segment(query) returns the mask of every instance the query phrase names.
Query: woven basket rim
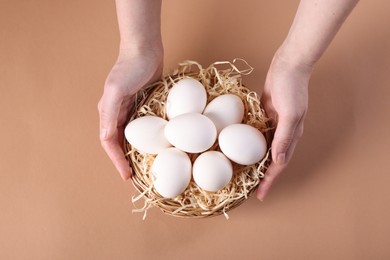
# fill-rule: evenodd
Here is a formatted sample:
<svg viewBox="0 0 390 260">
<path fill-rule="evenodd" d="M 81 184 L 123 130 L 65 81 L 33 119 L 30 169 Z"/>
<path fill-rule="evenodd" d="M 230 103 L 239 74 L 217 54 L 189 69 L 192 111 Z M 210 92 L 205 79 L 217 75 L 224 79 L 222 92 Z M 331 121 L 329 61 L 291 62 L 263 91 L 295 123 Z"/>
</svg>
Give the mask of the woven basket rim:
<svg viewBox="0 0 390 260">
<path fill-rule="evenodd" d="M 152 187 L 145 185 L 145 175 L 137 162 L 133 161 L 130 155 L 132 148 L 124 137 L 124 148 L 126 157 L 133 172 L 131 177 L 132 183 L 135 188 L 140 194 L 133 197 L 133 203 L 142 198 L 144 199 L 144 204 L 142 208 L 132 210 L 135 212 L 143 212 L 145 219 L 147 210 L 151 207 L 157 207 L 166 214 L 178 217 L 189 218 L 202 218 L 216 216 L 223 214 L 228 218 L 227 212 L 242 204 L 245 200 L 249 198 L 257 188 L 264 175 L 260 176 L 257 184 L 247 191 L 245 195 L 234 200 L 226 201 L 226 203 L 221 203 L 219 207 L 209 210 L 199 211 L 199 209 L 195 210 L 190 207 L 183 207 L 173 199 L 164 198 L 153 192 Z M 138 91 L 135 97 L 135 105 L 131 111 L 128 122 L 144 115 L 140 115 L 140 109 L 153 98 L 153 94 L 167 87 L 166 84 L 171 84 L 181 78 L 199 76 L 203 69 L 198 63 L 191 61 L 180 63 L 178 69 L 171 73 L 164 76 L 158 81 Z M 270 150 L 270 146 L 272 139 L 271 131 L 267 131 L 263 132 L 267 140 L 268 152 L 258 167 L 264 174 L 271 161 Z M 263 116 L 266 118 L 265 112 L 259 100 L 258 102 Z M 249 93 L 254 93 L 240 83 L 240 87 Z M 265 121 L 265 128 L 270 129 L 270 125 L 268 120 Z M 199 69 L 199 71 L 192 70 L 194 63 Z M 216 62 L 208 67 L 220 64 L 222 62 Z M 241 76 L 242 71 L 238 71 L 235 75 Z M 229 64 L 234 65 L 228 62 L 222 64 Z M 214 73 L 218 73 L 217 69 Z M 192 177 L 190 182 L 193 182 Z M 234 174 L 241 174 L 239 172 Z M 178 211 L 181 207 L 182 209 Z M 256 94 L 257 101 L 258 99 Z"/>
</svg>

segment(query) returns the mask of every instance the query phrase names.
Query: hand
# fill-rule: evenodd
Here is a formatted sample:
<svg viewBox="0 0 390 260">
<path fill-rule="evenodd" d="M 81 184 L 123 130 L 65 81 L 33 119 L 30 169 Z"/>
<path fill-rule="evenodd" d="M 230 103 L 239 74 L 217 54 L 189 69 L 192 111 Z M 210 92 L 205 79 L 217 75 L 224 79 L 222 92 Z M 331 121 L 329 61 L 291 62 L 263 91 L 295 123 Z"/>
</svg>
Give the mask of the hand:
<svg viewBox="0 0 390 260">
<path fill-rule="evenodd" d="M 106 80 L 104 88 L 104 92 L 98 104 L 98 108 L 100 119 L 100 138 L 101 144 L 105 151 L 124 180 L 128 180 L 132 172 L 124 155 L 123 147 L 124 129 L 128 118 L 129 112 L 133 105 L 133 95 L 141 88 L 147 84 L 158 80 L 161 76 L 163 65 L 163 52 L 162 48 L 138 50 L 130 50 L 132 49 L 121 50 L 117 61 L 113 67 Z"/>
<path fill-rule="evenodd" d="M 292 156 L 299 139 L 303 133 L 303 125 L 308 105 L 308 84 L 312 70 L 312 66 L 306 65 L 295 64 L 285 57 L 279 52 L 277 52 L 272 62 L 268 72 L 261 100 L 268 117 L 271 118 L 272 126 L 276 128 L 271 146 L 272 161 L 266 173 L 264 178 L 260 183 L 257 193 L 257 198 L 262 201 L 265 197 L 274 181 L 286 167 Z"/>
</svg>

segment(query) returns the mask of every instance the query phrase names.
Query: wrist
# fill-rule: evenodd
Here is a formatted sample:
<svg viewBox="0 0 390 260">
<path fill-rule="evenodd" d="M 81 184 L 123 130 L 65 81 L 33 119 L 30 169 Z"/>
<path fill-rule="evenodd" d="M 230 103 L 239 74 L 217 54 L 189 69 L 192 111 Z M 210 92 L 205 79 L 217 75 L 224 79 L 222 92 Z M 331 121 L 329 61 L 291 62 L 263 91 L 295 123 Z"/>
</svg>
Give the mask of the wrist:
<svg viewBox="0 0 390 260">
<path fill-rule="evenodd" d="M 314 69 L 315 64 L 316 60 L 308 58 L 305 54 L 294 48 L 284 43 L 279 48 L 275 54 L 274 57 L 274 61 L 283 64 L 285 67 L 310 75 Z"/>
<path fill-rule="evenodd" d="M 152 36 L 150 35 L 146 37 L 134 37 L 134 36 L 130 39 L 125 38 L 121 38 L 119 48 L 121 50 L 135 50 L 133 51 L 142 50 L 151 50 L 162 51 L 163 49 L 161 34 L 160 35 Z"/>
<path fill-rule="evenodd" d="M 164 49 L 161 41 L 157 41 L 155 42 L 151 42 L 142 44 L 139 42 L 135 42 L 124 44 L 123 45 L 121 41 L 118 58 L 121 59 L 126 59 L 139 56 L 149 56 L 154 57 L 157 59 L 163 59 Z"/>
</svg>

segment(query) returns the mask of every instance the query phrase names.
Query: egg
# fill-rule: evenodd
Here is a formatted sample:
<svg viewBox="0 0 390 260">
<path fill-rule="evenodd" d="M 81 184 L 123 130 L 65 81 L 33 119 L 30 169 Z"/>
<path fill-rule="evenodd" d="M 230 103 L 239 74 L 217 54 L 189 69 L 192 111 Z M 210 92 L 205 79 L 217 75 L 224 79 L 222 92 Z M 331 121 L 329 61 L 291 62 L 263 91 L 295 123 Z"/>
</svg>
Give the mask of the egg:
<svg viewBox="0 0 390 260">
<path fill-rule="evenodd" d="M 125 131 L 125 137 L 129 143 L 139 151 L 143 153 L 156 154 L 165 149 L 172 146 L 165 137 L 164 131 L 167 121 L 159 117 L 151 116 L 145 116 L 136 119 L 132 121 L 126 126 Z"/>
<path fill-rule="evenodd" d="M 242 121 L 244 114 L 244 105 L 241 99 L 237 96 L 233 94 L 225 94 L 220 96 L 219 96 L 211 101 L 206 107 L 203 114 L 212 120 L 216 127 L 218 133 L 224 128 L 229 125 L 239 123 Z"/>
<path fill-rule="evenodd" d="M 210 148 L 215 142 L 217 137 L 217 133 L 216 128 L 212 121 L 204 115 L 196 113 L 190 113 L 177 116 L 169 121 L 165 128 L 165 135 L 167 140 L 174 146 L 178 148 L 183 151 L 190 153 L 199 153 L 204 151 Z"/>
<path fill-rule="evenodd" d="M 190 159 L 187 154 L 180 150 L 176 148 L 171 147 L 164 150 L 158 154 L 153 163 L 151 169 L 152 180 L 155 190 L 162 196 L 166 198 L 173 198 L 181 194 L 185 190 L 189 183 L 191 179 L 191 170 L 192 168 Z"/>
<path fill-rule="evenodd" d="M 198 81 L 192 78 L 186 78 L 180 80 L 171 88 L 167 97 L 166 106 L 166 113 L 168 118 L 171 119 L 182 114 L 189 113 L 202 113 L 206 105 L 207 99 L 207 94 L 205 89 L 203 85 Z"/>
<path fill-rule="evenodd" d="M 232 165 L 228 158 L 220 152 L 216 151 L 207 151 L 209 152 L 202 153 L 195 161 L 193 165 L 193 177 L 196 184 L 201 188 L 207 191 L 211 192 L 215 192 L 221 189 L 227 185 L 231 180 L 233 174 L 233 170 Z"/>
<path fill-rule="evenodd" d="M 231 160 L 239 164 L 244 165 L 251 165 L 261 160 L 265 156 L 267 149 L 267 145 L 266 140 L 263 134 L 257 129 L 249 125 L 243 124 L 234 124 L 229 126 L 228 126 L 221 131 L 218 138 L 220 148 L 223 153 Z"/>
</svg>

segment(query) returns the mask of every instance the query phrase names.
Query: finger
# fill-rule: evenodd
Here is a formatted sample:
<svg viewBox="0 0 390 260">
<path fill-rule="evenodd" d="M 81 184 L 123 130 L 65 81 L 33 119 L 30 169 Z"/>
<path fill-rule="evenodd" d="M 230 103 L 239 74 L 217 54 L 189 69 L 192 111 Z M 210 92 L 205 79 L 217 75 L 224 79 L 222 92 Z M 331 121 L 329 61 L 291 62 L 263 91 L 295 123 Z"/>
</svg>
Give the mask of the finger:
<svg viewBox="0 0 390 260">
<path fill-rule="evenodd" d="M 113 88 L 106 88 L 102 97 L 99 104 L 100 130 L 100 135 L 101 139 L 109 139 L 115 134 L 118 123 L 117 121 L 122 102 L 123 102 L 123 98 L 120 93 Z"/>
<path fill-rule="evenodd" d="M 122 100 L 120 93 L 110 90 L 106 90 L 99 104 L 100 128 L 100 138 L 101 144 L 104 149 L 123 179 L 128 180 L 131 174 L 131 170 L 126 159 L 125 159 L 121 144 L 119 139 L 117 126 L 118 122 L 117 122 Z"/>
<path fill-rule="evenodd" d="M 295 137 L 296 129 L 299 123 L 301 118 L 297 116 L 280 116 L 271 146 L 271 150 L 272 154 L 273 162 L 279 165 L 283 165 L 287 163 L 287 152 Z"/>
<path fill-rule="evenodd" d="M 276 120 L 277 118 L 275 109 L 273 106 L 272 102 L 271 102 L 269 97 L 263 93 L 262 97 L 261 98 L 261 103 L 266 113 L 266 115 L 270 120 L 271 125 L 274 126 L 276 125 Z"/>
<path fill-rule="evenodd" d="M 287 152 L 286 163 L 283 165 L 279 165 L 272 162 L 267 171 L 257 190 L 257 198 L 262 201 L 264 200 L 270 189 L 273 184 L 277 178 L 283 171 L 287 166 L 288 162 L 290 161 L 293 154 L 296 146 L 303 131 L 303 125 L 298 127 L 300 131 L 296 131 L 296 135 L 289 148 Z"/>
<path fill-rule="evenodd" d="M 113 140 L 105 140 L 101 142 L 103 148 L 113 163 L 123 180 L 128 180 L 130 177 L 132 173 L 131 169 L 129 166 L 128 162 L 125 157 L 123 152 L 122 147 L 118 142 L 118 138 L 116 133 L 116 135 L 114 135 Z"/>
<path fill-rule="evenodd" d="M 303 123 L 300 123 L 298 127 L 296 129 L 295 133 L 295 137 L 290 146 L 286 154 L 286 163 L 289 163 L 294 153 L 296 146 L 297 145 L 299 141 L 302 136 L 303 132 Z"/>
<path fill-rule="evenodd" d="M 134 108 L 134 103 L 135 105 L 134 99 L 135 101 L 135 97 L 134 95 L 129 98 L 125 98 L 122 103 L 122 104 L 118 117 L 117 128 L 121 127 L 124 129 L 125 126 L 127 125 L 130 114 Z M 123 137 L 122 140 L 123 142 Z"/>
<path fill-rule="evenodd" d="M 272 161 L 270 165 L 268 168 L 264 178 L 262 179 L 258 188 L 256 192 L 256 195 L 259 200 L 262 201 L 264 200 L 269 190 L 276 179 L 284 169 L 285 167 L 284 165 L 280 165 L 276 164 Z"/>
</svg>

